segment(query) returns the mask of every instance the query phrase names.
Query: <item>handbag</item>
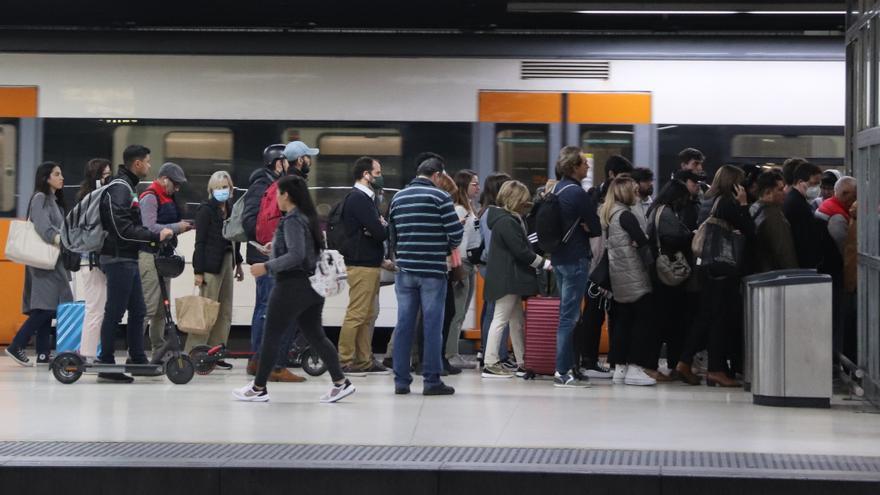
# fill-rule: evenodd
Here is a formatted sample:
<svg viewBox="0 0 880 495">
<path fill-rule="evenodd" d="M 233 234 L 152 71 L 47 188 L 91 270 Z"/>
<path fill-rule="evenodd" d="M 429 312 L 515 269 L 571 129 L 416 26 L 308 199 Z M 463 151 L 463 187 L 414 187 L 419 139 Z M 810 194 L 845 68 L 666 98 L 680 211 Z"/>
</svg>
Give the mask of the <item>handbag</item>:
<svg viewBox="0 0 880 495">
<path fill-rule="evenodd" d="M 662 253 L 659 235 L 659 230 L 660 216 L 666 205 L 661 205 L 657 210 L 655 214 L 655 235 L 657 243 L 658 255 L 656 262 L 656 267 L 658 279 L 665 285 L 673 287 L 680 285 L 690 277 L 691 269 L 683 253 L 679 251 L 673 254 L 671 258 L 667 255 Z"/>
<path fill-rule="evenodd" d="M 66 270 L 70 272 L 75 272 L 79 271 L 82 263 L 82 256 L 78 253 L 76 253 L 67 249 L 62 246 L 60 256 L 62 260 L 62 263 Z"/>
<path fill-rule="evenodd" d="M 59 247 L 45 242 L 38 234 L 34 225 L 29 219 L 25 220 L 11 220 L 5 250 L 5 257 L 13 262 L 44 270 L 54 270 L 61 252 Z"/>
<path fill-rule="evenodd" d="M 212 299 L 193 294 L 175 299 L 175 305 L 177 324 L 178 328 L 182 331 L 190 334 L 203 335 L 207 335 L 211 330 L 218 317 L 220 309 L 220 303 Z"/>
</svg>

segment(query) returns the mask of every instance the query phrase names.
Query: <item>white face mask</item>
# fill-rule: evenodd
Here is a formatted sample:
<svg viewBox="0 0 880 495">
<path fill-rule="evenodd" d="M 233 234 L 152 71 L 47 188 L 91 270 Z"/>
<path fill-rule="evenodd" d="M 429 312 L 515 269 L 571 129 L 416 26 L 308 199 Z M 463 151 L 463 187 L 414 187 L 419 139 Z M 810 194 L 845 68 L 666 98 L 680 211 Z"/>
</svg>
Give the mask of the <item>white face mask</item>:
<svg viewBox="0 0 880 495">
<path fill-rule="evenodd" d="M 818 184 L 817 186 L 807 187 L 805 194 L 806 198 L 810 201 L 812 201 L 816 199 L 820 196 L 821 192 L 821 188 Z"/>
<path fill-rule="evenodd" d="M 588 176 L 583 179 L 582 179 L 580 183 L 582 188 L 584 191 L 588 191 L 592 186 L 592 180 L 590 176 L 588 174 Z"/>
</svg>

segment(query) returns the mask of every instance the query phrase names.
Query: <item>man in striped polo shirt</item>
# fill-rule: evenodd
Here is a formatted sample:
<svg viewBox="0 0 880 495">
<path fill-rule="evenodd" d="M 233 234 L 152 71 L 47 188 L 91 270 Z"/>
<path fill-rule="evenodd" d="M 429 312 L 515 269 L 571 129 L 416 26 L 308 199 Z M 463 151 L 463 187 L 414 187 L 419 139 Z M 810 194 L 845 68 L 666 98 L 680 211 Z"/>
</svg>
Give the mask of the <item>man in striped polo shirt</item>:
<svg viewBox="0 0 880 495">
<path fill-rule="evenodd" d="M 421 310 L 423 317 L 424 345 L 423 358 L 424 395 L 451 395 L 455 390 L 440 381 L 442 333 L 448 269 L 446 258 L 462 241 L 463 229 L 454 208 L 450 195 L 435 186 L 441 174 L 445 174 L 443 160 L 437 155 L 431 154 L 418 165 L 416 178 L 393 198 L 389 213 L 393 243 L 400 271 L 396 276 L 395 284 L 398 306 L 398 320 L 393 336 L 393 364 L 396 394 L 409 394 L 412 380 L 410 372 L 410 356 L 418 312 Z"/>
</svg>

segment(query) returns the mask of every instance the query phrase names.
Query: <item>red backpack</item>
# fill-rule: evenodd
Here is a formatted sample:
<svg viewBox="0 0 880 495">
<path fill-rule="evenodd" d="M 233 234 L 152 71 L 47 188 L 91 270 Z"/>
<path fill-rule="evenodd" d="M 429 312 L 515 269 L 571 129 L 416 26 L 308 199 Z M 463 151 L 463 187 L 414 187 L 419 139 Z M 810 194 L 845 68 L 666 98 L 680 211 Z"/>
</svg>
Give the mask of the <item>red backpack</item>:
<svg viewBox="0 0 880 495">
<path fill-rule="evenodd" d="M 257 242 L 264 245 L 272 240 L 274 233 L 281 218 L 282 214 L 278 206 L 276 197 L 278 186 L 278 181 L 274 181 L 266 190 L 261 199 L 259 212 L 257 217 L 256 230 L 256 238 Z"/>
</svg>

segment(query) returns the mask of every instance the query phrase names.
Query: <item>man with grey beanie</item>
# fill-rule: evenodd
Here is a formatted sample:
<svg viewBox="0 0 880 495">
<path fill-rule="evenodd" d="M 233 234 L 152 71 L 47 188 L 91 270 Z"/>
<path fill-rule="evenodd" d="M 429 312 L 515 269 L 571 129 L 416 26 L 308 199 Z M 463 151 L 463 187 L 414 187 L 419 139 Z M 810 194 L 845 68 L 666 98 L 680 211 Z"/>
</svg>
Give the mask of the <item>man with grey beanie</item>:
<svg viewBox="0 0 880 495">
<path fill-rule="evenodd" d="M 182 220 L 182 214 L 174 196 L 187 181 L 186 176 L 181 166 L 171 162 L 165 162 L 159 170 L 157 178 L 140 196 L 139 203 L 143 225 L 153 233 L 157 233 L 166 228 L 172 230 L 176 236 L 191 230 L 193 226 L 192 222 Z M 139 254 L 139 266 L 146 309 L 145 324 L 148 325 L 150 342 L 153 353 L 164 345 L 164 315 L 161 310 L 162 304 L 160 287 L 153 254 L 142 250 Z M 166 289 L 170 292 L 170 280 L 166 280 Z M 176 244 L 176 238 L 171 242 Z"/>
</svg>

